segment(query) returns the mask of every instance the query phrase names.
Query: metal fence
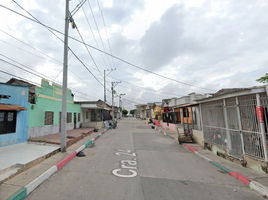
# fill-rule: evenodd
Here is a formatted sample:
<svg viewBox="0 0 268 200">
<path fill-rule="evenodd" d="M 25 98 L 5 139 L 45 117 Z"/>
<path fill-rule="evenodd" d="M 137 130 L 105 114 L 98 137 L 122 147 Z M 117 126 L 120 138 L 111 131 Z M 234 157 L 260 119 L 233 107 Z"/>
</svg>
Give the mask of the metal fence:
<svg viewBox="0 0 268 200">
<path fill-rule="evenodd" d="M 177 112 L 167 112 L 162 114 L 163 122 L 176 124 L 176 118 Z"/>
<path fill-rule="evenodd" d="M 242 159 L 244 154 L 260 158 L 264 158 L 264 149 L 262 143 L 262 136 L 258 119 L 256 112 L 256 104 L 257 106 L 256 94 L 235 97 L 204 103 L 202 103 L 202 116 L 203 124 L 204 140 L 211 143 L 224 147 L 229 155 L 237 158 Z M 263 106 L 264 110 L 265 130 L 267 135 L 268 115 L 268 96 L 264 93 L 260 95 L 261 106 Z"/>
</svg>

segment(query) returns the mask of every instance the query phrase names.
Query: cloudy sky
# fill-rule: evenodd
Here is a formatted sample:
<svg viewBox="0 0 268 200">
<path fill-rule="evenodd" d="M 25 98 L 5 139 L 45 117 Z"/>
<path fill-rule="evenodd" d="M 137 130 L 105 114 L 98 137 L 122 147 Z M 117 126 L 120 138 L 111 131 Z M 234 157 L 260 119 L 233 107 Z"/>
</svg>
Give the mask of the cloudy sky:
<svg viewBox="0 0 268 200">
<path fill-rule="evenodd" d="M 76 101 L 104 99 L 104 70 L 106 70 L 107 102 L 111 105 L 111 82 L 120 82 L 115 87 L 117 95 L 126 94 L 122 98 L 124 109 L 135 109 L 134 105 L 160 101 L 167 98 L 180 97 L 193 92 L 200 93 L 213 93 L 223 88 L 248 87 L 259 85 L 255 80 L 268 72 L 268 28 L 267 24 L 268 14 L 267 0 L 238 0 L 234 1 L 220 0 L 170 0 L 166 1 L 158 0 L 87 0 L 83 5 L 73 16 L 77 29 L 69 28 L 69 47 L 73 52 L 69 51 L 68 88 L 72 89 Z M 61 0 L 18 0 L 14 1 L 0 0 L 0 15 L 1 19 L 0 36 L 0 81 L 5 82 L 14 76 L 37 84 L 41 84 L 41 77 L 62 84 L 63 40 L 65 9 L 65 1 Z M 52 33 L 45 27 L 24 17 L 30 18 L 34 17 L 47 26 L 53 28 Z M 76 8 L 81 0 L 71 0 L 70 5 L 70 13 Z M 114 55 L 116 57 L 111 57 L 103 52 Z M 88 46 L 83 45 L 82 38 Z M 115 101 L 118 106 L 118 96 Z"/>
</svg>

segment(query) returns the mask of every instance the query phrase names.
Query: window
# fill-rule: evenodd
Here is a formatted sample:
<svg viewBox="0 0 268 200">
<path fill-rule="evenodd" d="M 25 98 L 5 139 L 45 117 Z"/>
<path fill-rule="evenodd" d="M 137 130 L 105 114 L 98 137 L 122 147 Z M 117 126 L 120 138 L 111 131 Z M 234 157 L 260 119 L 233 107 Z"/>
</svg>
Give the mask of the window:
<svg viewBox="0 0 268 200">
<path fill-rule="evenodd" d="M 16 120 L 17 112 L 15 111 L 0 111 L 0 134 L 9 133 L 15 133 L 16 131 Z"/>
<path fill-rule="evenodd" d="M 53 125 L 54 123 L 54 112 L 50 111 L 46 111 L 45 114 L 45 125 Z"/>
<path fill-rule="evenodd" d="M 67 123 L 72 123 L 72 114 L 73 113 L 69 112 L 67 114 Z"/>
<path fill-rule="evenodd" d="M 80 122 L 80 113 L 78 113 L 78 122 Z"/>
<path fill-rule="evenodd" d="M 88 111 L 86 111 L 86 119 L 88 119 Z"/>
<path fill-rule="evenodd" d="M 188 108 L 183 108 L 183 117 L 189 117 Z"/>
</svg>

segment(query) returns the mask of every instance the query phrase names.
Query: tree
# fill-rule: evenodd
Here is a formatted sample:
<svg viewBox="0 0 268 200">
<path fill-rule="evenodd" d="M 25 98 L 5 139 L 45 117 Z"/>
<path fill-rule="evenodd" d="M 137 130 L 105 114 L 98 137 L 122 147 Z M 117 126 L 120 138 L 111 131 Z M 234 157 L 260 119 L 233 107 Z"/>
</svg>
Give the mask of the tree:
<svg viewBox="0 0 268 200">
<path fill-rule="evenodd" d="M 126 110 L 122 110 L 122 113 L 125 115 L 129 114 L 128 113 L 128 111 Z"/>
<path fill-rule="evenodd" d="M 130 110 L 130 114 L 133 114 L 134 115 L 137 110 Z"/>
<path fill-rule="evenodd" d="M 261 77 L 258 79 L 255 80 L 261 83 L 268 83 L 268 73 L 266 73 L 265 76 Z"/>
</svg>

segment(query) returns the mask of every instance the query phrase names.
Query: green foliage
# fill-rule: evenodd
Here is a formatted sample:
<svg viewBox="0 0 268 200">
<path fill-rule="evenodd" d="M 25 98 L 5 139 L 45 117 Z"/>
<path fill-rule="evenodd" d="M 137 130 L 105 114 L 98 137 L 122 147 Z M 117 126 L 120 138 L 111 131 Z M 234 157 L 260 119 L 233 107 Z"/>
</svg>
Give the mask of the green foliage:
<svg viewBox="0 0 268 200">
<path fill-rule="evenodd" d="M 266 73 L 265 76 L 261 77 L 258 79 L 255 80 L 261 83 L 268 83 L 268 73 Z"/>
<path fill-rule="evenodd" d="M 136 114 L 134 113 L 138 110 L 130 110 L 130 114 Z"/>
<path fill-rule="evenodd" d="M 128 111 L 126 110 L 122 110 L 122 113 L 125 115 L 129 114 L 128 113 Z"/>
</svg>

